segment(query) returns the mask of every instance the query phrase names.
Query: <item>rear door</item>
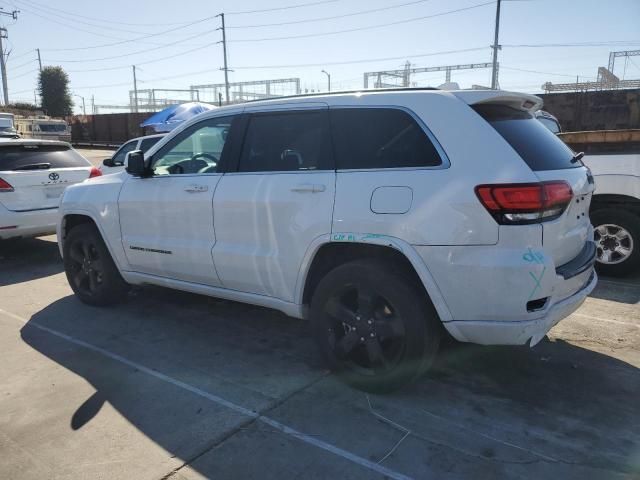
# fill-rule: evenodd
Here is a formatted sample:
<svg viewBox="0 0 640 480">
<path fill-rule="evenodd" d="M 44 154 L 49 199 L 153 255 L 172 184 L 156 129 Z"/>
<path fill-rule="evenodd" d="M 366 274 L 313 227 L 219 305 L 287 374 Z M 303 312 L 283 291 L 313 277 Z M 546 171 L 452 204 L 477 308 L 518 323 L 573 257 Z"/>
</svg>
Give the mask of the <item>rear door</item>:
<svg viewBox="0 0 640 480">
<path fill-rule="evenodd" d="M 543 246 L 552 253 L 556 267 L 565 264 L 578 255 L 591 235 L 591 228 L 589 216 L 589 207 L 592 195 L 595 188 L 590 172 L 580 161 L 574 159 L 574 153 L 569 148 L 541 123 L 533 117 L 530 113 L 504 105 L 493 104 L 475 105 L 474 110 L 490 123 L 494 128 L 511 146 L 533 171 L 540 181 L 566 181 L 573 191 L 573 198 L 563 215 L 552 221 L 543 222 Z"/>
<path fill-rule="evenodd" d="M 326 105 L 315 104 L 306 108 L 298 105 L 296 110 L 259 112 L 260 106 L 250 110 L 244 141 L 236 172 L 226 173 L 220 182 L 214 198 L 214 218 L 217 241 L 214 250 L 214 263 L 225 288 L 275 297 L 292 302 L 298 273 L 307 249 L 316 238 L 330 234 L 335 188 L 335 175 L 328 124 L 328 114 Z"/>
<path fill-rule="evenodd" d="M 91 168 L 90 162 L 66 144 L 51 144 L 8 142 L 0 145 L 0 177 L 10 188 L 3 183 L 4 188 L 0 196 L 0 203 L 10 211 L 26 211 L 57 208 L 59 203 L 59 198 L 67 186 L 83 181 L 89 177 Z"/>
</svg>

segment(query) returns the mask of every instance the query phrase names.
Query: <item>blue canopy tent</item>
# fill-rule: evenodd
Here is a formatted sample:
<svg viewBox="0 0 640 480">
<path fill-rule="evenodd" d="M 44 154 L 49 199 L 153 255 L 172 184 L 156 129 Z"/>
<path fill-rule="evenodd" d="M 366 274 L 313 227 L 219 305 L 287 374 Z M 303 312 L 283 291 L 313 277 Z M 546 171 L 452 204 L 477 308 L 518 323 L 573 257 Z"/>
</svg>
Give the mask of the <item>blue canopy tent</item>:
<svg viewBox="0 0 640 480">
<path fill-rule="evenodd" d="M 168 132 L 183 122 L 203 112 L 217 108 L 217 107 L 206 103 L 192 102 L 181 104 L 173 105 L 153 115 L 142 123 L 139 127 L 151 127 L 157 132 Z"/>
</svg>

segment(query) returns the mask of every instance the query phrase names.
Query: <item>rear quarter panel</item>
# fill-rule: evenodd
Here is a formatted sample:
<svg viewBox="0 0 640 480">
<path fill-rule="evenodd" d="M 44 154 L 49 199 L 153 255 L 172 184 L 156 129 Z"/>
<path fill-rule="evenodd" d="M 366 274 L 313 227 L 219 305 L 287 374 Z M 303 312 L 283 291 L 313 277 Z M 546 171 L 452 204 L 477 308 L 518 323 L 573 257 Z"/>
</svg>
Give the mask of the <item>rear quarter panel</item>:
<svg viewBox="0 0 640 480">
<path fill-rule="evenodd" d="M 399 238 L 413 245 L 489 245 L 498 243 L 498 226 L 478 200 L 474 190 L 475 186 L 486 183 L 534 182 L 538 179 L 510 146 L 496 133 L 494 129 L 461 100 L 445 92 L 399 94 L 391 96 L 368 95 L 358 98 L 342 99 L 339 106 L 388 107 L 408 110 L 420 119 L 437 140 L 451 163 L 440 168 L 408 169 L 352 170 L 338 171 L 333 228 L 334 233 L 358 233 L 388 235 Z M 378 214 L 371 210 L 372 193 L 379 187 L 410 187 L 412 194 L 412 202 L 408 210 L 401 214 Z M 338 107 L 330 103 L 330 108 Z"/>
</svg>

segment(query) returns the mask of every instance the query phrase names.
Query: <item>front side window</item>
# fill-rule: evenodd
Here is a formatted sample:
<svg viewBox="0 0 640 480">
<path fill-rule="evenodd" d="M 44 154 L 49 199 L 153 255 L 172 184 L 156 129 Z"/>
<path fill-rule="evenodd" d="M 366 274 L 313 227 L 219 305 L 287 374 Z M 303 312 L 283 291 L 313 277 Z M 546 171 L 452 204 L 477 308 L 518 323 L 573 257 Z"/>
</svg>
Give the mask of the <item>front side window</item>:
<svg viewBox="0 0 640 480">
<path fill-rule="evenodd" d="M 239 172 L 288 171 L 310 171 L 332 169 L 330 145 L 326 111 L 308 111 L 304 112 L 285 112 L 253 115 L 248 125 L 239 165 Z"/>
<path fill-rule="evenodd" d="M 230 132 L 233 116 L 205 120 L 180 133 L 154 155 L 153 164 L 153 171 L 155 175 L 170 175 L 216 173 L 219 168 L 223 150 Z"/>
<path fill-rule="evenodd" d="M 150 138 L 146 138 L 140 141 L 140 150 L 144 153 L 145 153 L 153 146 L 164 137 L 154 137 Z"/>
<path fill-rule="evenodd" d="M 337 108 L 331 110 L 331 128 L 336 156 L 337 169 L 371 169 L 413 167 L 432 167 L 442 165 L 442 160 L 436 148 L 425 132 L 412 116 L 403 110 L 388 108 Z"/>
<path fill-rule="evenodd" d="M 138 142 L 137 140 L 133 140 L 124 144 L 115 154 L 113 157 L 113 161 L 114 165 L 123 165 L 124 163 L 125 157 L 128 152 L 135 150 Z"/>
</svg>

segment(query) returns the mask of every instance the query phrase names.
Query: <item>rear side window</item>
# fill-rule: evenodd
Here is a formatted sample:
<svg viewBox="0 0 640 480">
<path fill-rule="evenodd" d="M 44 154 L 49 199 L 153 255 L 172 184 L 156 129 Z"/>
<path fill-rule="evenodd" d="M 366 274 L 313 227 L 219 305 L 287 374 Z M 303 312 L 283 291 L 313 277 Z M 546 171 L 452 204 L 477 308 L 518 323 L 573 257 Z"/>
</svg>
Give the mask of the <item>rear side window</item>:
<svg viewBox="0 0 640 480">
<path fill-rule="evenodd" d="M 151 138 L 143 139 L 140 144 L 140 150 L 144 153 L 145 153 L 154 145 L 164 137 L 153 137 Z"/>
<path fill-rule="evenodd" d="M 534 171 L 556 170 L 580 167 L 580 162 L 572 162 L 574 154 L 561 140 L 531 114 L 508 106 L 487 104 L 474 106 L 473 109 L 481 116 L 503 137 L 528 165 Z"/>
<path fill-rule="evenodd" d="M 0 171 L 45 169 L 52 168 L 63 168 L 84 167 L 91 166 L 90 162 L 74 150 L 64 145 L 27 145 L 6 145 L 0 146 Z"/>
<path fill-rule="evenodd" d="M 432 167 L 442 165 L 442 160 L 435 146 L 425 132 L 410 114 L 399 109 L 381 108 L 340 108 L 331 110 L 331 126 L 338 169 L 370 169 L 412 167 Z"/>
<path fill-rule="evenodd" d="M 292 112 L 257 114 L 251 117 L 246 134 L 239 165 L 239 172 L 284 171 L 308 171 L 332 169 L 330 145 L 326 111 L 308 111 L 306 112 Z"/>
</svg>

